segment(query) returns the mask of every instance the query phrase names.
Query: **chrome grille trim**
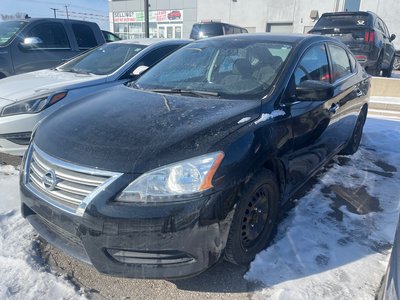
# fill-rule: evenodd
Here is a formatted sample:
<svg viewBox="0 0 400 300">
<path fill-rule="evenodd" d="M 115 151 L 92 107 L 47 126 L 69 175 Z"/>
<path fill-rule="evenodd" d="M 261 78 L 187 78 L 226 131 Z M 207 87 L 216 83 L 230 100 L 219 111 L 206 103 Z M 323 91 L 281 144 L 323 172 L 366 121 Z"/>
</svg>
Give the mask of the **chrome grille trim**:
<svg viewBox="0 0 400 300">
<path fill-rule="evenodd" d="M 122 173 L 113 172 L 78 166 L 66 162 L 55 158 L 42 151 L 36 145 L 32 145 L 28 148 L 25 169 L 25 183 L 29 190 L 37 196 L 52 205 L 66 212 L 82 216 L 90 202 L 109 185 L 122 175 Z M 45 176 L 52 169 L 55 184 L 50 187 L 45 185 L 46 180 Z"/>
</svg>

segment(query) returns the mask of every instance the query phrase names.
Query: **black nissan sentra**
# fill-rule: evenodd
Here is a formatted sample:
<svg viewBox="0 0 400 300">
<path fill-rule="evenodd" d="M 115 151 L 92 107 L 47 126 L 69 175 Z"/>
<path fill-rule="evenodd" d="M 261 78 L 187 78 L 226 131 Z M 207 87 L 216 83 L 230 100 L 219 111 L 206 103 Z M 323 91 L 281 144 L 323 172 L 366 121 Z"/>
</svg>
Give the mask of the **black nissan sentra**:
<svg viewBox="0 0 400 300">
<path fill-rule="evenodd" d="M 48 116 L 37 129 L 25 156 L 21 176 L 22 214 L 46 240 L 67 253 L 91 264 L 100 272 L 118 276 L 149 278 L 180 278 L 195 275 L 205 270 L 223 258 L 238 264 L 247 264 L 271 241 L 280 208 L 303 184 L 335 154 L 351 154 L 357 151 L 367 114 L 370 84 L 369 77 L 350 52 L 340 41 L 322 36 L 261 34 L 257 35 L 233 35 L 202 40 L 181 48 L 148 71 L 134 84 L 111 88 Z"/>
</svg>

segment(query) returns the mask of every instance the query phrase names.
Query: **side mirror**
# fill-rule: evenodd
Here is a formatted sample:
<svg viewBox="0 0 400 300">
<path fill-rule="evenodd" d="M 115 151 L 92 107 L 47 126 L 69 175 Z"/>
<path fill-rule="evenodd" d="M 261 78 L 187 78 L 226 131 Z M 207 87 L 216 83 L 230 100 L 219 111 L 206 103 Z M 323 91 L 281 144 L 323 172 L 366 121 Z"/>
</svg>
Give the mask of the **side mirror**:
<svg viewBox="0 0 400 300">
<path fill-rule="evenodd" d="M 138 66 L 131 74 L 131 75 L 136 77 L 141 75 L 142 74 L 148 69 L 150 68 L 147 66 L 141 65 L 143 66 Z"/>
<path fill-rule="evenodd" d="M 389 39 L 391 41 L 395 40 L 396 39 L 396 35 L 395 34 L 391 34 L 391 35 Z"/>
<path fill-rule="evenodd" d="M 43 41 L 41 38 L 37 37 L 26 37 L 28 38 L 24 38 L 23 42 L 21 42 L 21 46 L 25 48 L 32 48 L 36 47 L 44 42 Z"/>
<path fill-rule="evenodd" d="M 296 87 L 296 96 L 297 100 L 302 101 L 319 101 L 326 100 L 333 97 L 334 91 L 334 87 L 330 83 L 322 81 L 311 80 L 307 80 L 302 82 L 299 86 Z"/>
</svg>

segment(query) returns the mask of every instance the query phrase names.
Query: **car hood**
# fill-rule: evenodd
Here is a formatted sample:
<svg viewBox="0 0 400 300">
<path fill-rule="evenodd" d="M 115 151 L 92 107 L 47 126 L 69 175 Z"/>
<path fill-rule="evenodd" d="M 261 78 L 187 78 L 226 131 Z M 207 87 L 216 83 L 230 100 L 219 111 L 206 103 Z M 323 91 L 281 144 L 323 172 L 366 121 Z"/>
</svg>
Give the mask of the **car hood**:
<svg viewBox="0 0 400 300">
<path fill-rule="evenodd" d="M 260 100 L 229 100 L 177 96 L 138 91 L 121 85 L 106 90 L 85 100 L 71 105 L 45 119 L 36 132 L 34 138 L 34 144 L 42 150 L 52 156 L 74 164 L 105 170 L 128 173 L 142 173 L 167 164 L 221 149 L 212 148 L 216 143 L 245 124 L 254 120 L 260 116 Z"/>
<path fill-rule="evenodd" d="M 107 75 L 100 75 L 80 74 L 69 72 L 64 72 L 47 69 L 8 77 L 0 80 L 0 98 L 6 99 L 14 102 L 37 96 L 39 96 L 60 90 L 70 89 L 82 87 L 90 84 L 98 84 L 106 81 Z"/>
</svg>

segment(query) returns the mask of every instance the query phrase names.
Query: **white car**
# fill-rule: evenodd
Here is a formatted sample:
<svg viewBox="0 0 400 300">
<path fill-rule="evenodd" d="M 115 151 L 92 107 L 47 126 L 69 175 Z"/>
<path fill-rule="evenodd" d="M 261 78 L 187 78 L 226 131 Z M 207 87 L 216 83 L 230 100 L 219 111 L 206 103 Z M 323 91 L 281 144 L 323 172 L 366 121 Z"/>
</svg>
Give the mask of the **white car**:
<svg viewBox="0 0 400 300">
<path fill-rule="evenodd" d="M 51 113 L 72 102 L 86 97 L 92 94 L 101 92 L 105 88 L 135 80 L 143 70 L 153 65 L 174 51 L 191 42 L 188 40 L 139 39 L 120 41 L 106 44 L 89 51 L 56 68 L 32 72 L 0 79 L 0 152 L 16 155 L 23 155 L 29 143 L 32 132 L 36 124 Z"/>
</svg>

